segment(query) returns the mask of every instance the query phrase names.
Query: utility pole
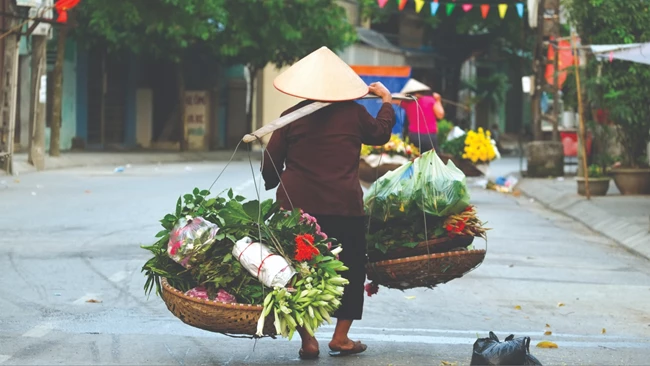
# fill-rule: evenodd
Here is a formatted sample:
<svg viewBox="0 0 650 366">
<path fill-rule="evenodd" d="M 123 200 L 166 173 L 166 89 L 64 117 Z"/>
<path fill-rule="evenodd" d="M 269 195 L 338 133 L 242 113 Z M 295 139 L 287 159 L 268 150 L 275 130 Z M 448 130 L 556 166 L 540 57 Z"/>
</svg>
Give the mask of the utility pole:
<svg viewBox="0 0 650 366">
<path fill-rule="evenodd" d="M 534 74 L 534 85 L 531 86 L 533 95 L 531 102 L 533 125 L 533 141 L 540 141 L 543 139 L 542 130 L 542 113 L 540 103 L 543 89 L 542 86 L 545 82 L 544 73 L 546 62 L 545 63 L 546 58 L 544 54 L 543 40 L 544 38 L 544 24 L 545 0 L 539 0 L 537 7 L 537 24 L 535 38 L 535 45 L 532 69 Z"/>
<path fill-rule="evenodd" d="M 4 58 L 2 74 L 0 78 L 4 82 L 0 86 L 0 168 L 9 174 L 13 174 L 13 148 L 15 129 L 17 90 L 18 82 L 17 77 L 18 73 L 19 47 L 19 42 L 20 35 L 18 31 L 10 33 L 6 33 L 0 42 L 4 42 L 4 54 L 0 56 Z M 19 22 L 15 15 L 17 12 L 17 7 L 15 1 L 6 1 L 4 11 L 6 14 L 10 14 L 15 16 L 5 16 L 5 31 L 15 29 Z"/>
<path fill-rule="evenodd" d="M 32 36 L 32 68 L 31 87 L 30 124 L 29 133 L 30 135 L 28 161 L 38 170 L 43 170 L 45 166 L 45 119 L 47 96 L 46 55 L 47 35 L 33 35 Z"/>
</svg>

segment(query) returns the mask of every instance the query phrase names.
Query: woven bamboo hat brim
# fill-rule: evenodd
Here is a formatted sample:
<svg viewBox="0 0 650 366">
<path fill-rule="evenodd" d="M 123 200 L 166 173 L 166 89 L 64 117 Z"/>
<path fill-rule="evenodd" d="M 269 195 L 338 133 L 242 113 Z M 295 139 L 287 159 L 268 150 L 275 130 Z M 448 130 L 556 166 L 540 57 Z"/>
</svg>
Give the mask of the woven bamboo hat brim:
<svg viewBox="0 0 650 366">
<path fill-rule="evenodd" d="M 405 86 L 403 88 L 400 92 L 400 94 L 413 94 L 417 92 L 424 92 L 431 91 L 430 87 L 414 79 L 409 79 Z"/>
<path fill-rule="evenodd" d="M 363 97 L 369 92 L 368 85 L 356 74 L 354 70 L 327 47 L 322 47 L 297 62 L 284 72 L 274 79 L 274 87 L 283 93 L 299 98 L 327 102 L 333 102 L 353 100 Z"/>
</svg>

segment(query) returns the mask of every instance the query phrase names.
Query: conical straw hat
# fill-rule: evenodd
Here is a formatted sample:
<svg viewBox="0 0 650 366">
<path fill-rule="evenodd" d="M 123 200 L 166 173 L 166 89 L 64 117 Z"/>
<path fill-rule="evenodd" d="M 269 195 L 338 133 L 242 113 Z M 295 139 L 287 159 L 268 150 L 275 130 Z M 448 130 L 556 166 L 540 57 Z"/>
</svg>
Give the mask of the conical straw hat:
<svg viewBox="0 0 650 366">
<path fill-rule="evenodd" d="M 403 88 L 400 92 L 402 94 L 412 94 L 416 92 L 432 91 L 430 87 L 414 79 L 409 79 L 405 86 Z"/>
<path fill-rule="evenodd" d="M 284 72 L 275 78 L 274 85 L 279 91 L 292 96 L 306 99 L 327 102 L 345 101 L 358 99 L 369 93 L 368 85 L 342 60 L 336 54 L 326 47 L 322 47 L 297 62 Z"/>
</svg>

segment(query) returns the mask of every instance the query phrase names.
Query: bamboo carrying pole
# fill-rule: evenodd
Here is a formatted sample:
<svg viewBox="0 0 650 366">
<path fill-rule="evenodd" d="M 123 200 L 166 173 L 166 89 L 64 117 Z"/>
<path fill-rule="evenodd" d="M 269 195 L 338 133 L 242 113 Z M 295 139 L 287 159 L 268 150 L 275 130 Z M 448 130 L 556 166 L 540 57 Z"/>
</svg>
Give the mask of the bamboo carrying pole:
<svg viewBox="0 0 650 366">
<path fill-rule="evenodd" d="M 252 142 L 303 117 L 313 113 L 332 104 L 329 102 L 314 102 L 308 105 L 279 118 L 255 131 L 250 134 L 245 135 L 242 139 L 243 142 L 248 143 Z M 393 99 L 402 100 L 413 100 L 413 97 L 394 94 L 392 94 Z M 361 99 L 370 99 L 379 98 L 378 96 L 372 95 L 367 95 Z"/>
<path fill-rule="evenodd" d="M 573 55 L 575 70 L 578 105 L 579 121 L 579 134 L 580 132 L 579 140 L 582 140 L 582 158 L 583 172 L 585 183 L 585 190 L 586 198 L 590 200 L 590 194 L 588 176 L 586 142 L 585 128 L 584 123 L 584 114 L 582 100 L 580 76 L 579 61 L 579 54 L 576 45 L 575 33 L 572 33 L 572 39 L 571 37 L 573 51 L 574 55 Z"/>
</svg>

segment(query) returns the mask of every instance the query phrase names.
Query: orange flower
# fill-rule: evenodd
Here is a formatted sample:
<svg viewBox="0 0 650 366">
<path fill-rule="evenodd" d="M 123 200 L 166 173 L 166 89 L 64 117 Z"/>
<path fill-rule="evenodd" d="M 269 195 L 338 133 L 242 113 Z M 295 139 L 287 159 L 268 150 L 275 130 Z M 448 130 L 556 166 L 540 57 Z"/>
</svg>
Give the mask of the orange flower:
<svg viewBox="0 0 650 366">
<path fill-rule="evenodd" d="M 313 246 L 314 238 L 311 234 L 303 234 L 301 235 L 297 235 L 295 239 L 296 245 L 296 253 L 294 259 L 298 261 L 308 261 L 312 259 L 316 255 L 320 254 L 317 248 Z"/>
</svg>

